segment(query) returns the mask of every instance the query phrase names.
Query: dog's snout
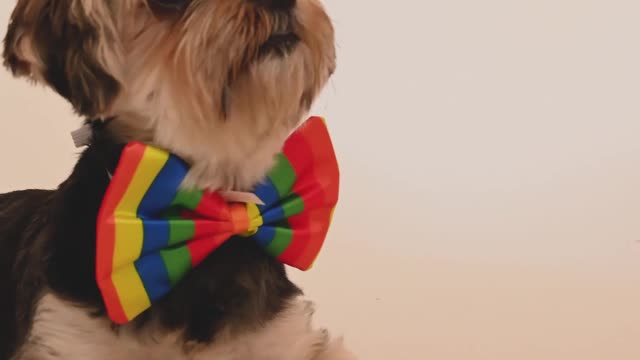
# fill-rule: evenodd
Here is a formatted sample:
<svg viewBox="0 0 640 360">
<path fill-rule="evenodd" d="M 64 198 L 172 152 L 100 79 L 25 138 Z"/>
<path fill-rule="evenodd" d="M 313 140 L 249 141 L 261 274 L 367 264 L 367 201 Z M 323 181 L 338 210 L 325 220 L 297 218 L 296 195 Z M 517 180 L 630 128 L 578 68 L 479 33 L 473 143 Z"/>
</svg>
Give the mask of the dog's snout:
<svg viewBox="0 0 640 360">
<path fill-rule="evenodd" d="M 253 0 L 260 5 L 268 8 L 272 10 L 288 10 L 294 7 L 296 2 L 296 0 Z"/>
</svg>

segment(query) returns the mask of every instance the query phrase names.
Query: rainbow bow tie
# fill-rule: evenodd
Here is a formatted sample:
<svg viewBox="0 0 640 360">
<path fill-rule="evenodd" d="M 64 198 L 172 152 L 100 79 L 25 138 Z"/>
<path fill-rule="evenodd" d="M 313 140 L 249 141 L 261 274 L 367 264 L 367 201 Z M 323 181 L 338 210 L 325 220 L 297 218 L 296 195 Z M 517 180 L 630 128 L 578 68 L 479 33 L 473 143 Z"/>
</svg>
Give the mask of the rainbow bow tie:
<svg viewBox="0 0 640 360">
<path fill-rule="evenodd" d="M 122 324 L 132 320 L 169 292 L 174 285 L 218 247 L 235 235 L 252 238 L 270 254 L 286 264 L 306 271 L 311 267 L 324 242 L 338 198 L 339 188 L 339 169 L 326 125 L 322 118 L 311 118 L 289 137 L 272 170 L 264 181 L 253 192 L 264 204 L 228 202 L 218 193 L 214 192 L 180 190 L 180 185 L 188 171 L 188 166 L 177 157 L 159 149 L 139 143 L 130 143 L 124 149 L 115 172 L 102 203 L 97 224 L 97 247 L 96 276 L 109 316 L 115 323 Z"/>
</svg>

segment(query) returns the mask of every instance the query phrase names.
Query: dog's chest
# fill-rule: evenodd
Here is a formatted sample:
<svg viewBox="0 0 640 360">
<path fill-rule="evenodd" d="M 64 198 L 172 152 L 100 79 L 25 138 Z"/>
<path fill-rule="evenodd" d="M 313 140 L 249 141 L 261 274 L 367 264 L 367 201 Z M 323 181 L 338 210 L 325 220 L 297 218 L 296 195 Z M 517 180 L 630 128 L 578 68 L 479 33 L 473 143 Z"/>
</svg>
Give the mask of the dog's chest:
<svg viewBox="0 0 640 360">
<path fill-rule="evenodd" d="M 181 355 L 175 346 L 168 345 L 164 340 L 146 348 L 134 336 L 124 336 L 113 331 L 107 320 L 90 317 L 85 309 L 78 308 L 59 299 L 52 295 L 47 295 L 38 303 L 32 329 L 27 341 L 17 358 L 26 360 L 35 359 L 50 360 L 67 359 L 93 359 L 97 360 L 118 359 L 147 359 L 151 360 L 170 359 L 180 359 Z"/>
<path fill-rule="evenodd" d="M 150 332 L 134 333 L 127 328 L 115 333 L 107 320 L 89 316 L 86 310 L 78 308 L 51 295 L 46 295 L 39 303 L 31 332 L 28 341 L 20 352 L 17 359 L 60 360 L 88 359 L 99 360 L 140 360 L 197 360 L 204 359 L 227 360 L 299 360 L 312 359 L 326 347 L 328 340 L 326 332 L 313 330 L 310 325 L 312 310 L 308 304 L 300 300 L 293 304 L 278 317 L 258 331 L 233 337 L 221 336 L 214 344 L 201 346 L 188 352 L 175 335 L 155 335 Z"/>
</svg>

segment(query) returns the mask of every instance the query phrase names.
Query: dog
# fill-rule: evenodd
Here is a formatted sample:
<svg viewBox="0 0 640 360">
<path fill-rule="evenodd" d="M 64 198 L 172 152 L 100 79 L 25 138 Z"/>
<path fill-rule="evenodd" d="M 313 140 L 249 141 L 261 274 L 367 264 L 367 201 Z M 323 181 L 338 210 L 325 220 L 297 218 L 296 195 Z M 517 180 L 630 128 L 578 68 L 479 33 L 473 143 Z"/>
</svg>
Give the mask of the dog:
<svg viewBox="0 0 640 360">
<path fill-rule="evenodd" d="M 266 254 L 254 241 L 235 237 L 220 247 L 159 302 L 129 324 L 118 326 L 109 320 L 95 278 L 96 216 L 123 144 L 132 141 L 144 142 L 176 154 L 189 163 L 190 169 L 183 184 L 185 188 L 249 191 L 266 175 L 287 137 L 299 124 L 336 68 L 333 24 L 318 0 L 18 0 L 4 42 L 3 63 L 15 75 L 48 86 L 70 102 L 75 112 L 94 128 L 91 145 L 82 153 L 70 177 L 55 190 L 27 190 L 0 195 L 0 359 L 51 360 L 98 359 L 332 360 L 354 359 L 341 340 L 312 325 L 313 306 L 288 278 L 283 264 Z"/>
</svg>

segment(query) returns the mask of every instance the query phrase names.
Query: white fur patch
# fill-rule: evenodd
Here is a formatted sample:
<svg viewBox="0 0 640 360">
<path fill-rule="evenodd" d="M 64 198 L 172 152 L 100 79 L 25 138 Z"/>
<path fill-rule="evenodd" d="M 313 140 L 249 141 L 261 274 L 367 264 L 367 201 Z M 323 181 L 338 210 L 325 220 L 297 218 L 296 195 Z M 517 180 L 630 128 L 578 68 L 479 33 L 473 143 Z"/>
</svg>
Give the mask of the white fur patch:
<svg viewBox="0 0 640 360">
<path fill-rule="evenodd" d="M 44 297 L 38 305 L 33 327 L 28 341 L 16 359 L 27 360 L 84 360 L 88 359 L 97 360 L 165 360 L 203 360 L 207 359 L 222 360 L 351 360 L 355 358 L 344 349 L 341 341 L 330 342 L 326 331 L 313 329 L 311 325 L 312 307 L 308 302 L 298 299 L 277 317 L 258 331 L 232 336 L 228 334 L 220 334 L 217 341 L 212 345 L 195 348 L 188 354 L 184 352 L 183 345 L 177 341 L 178 335 L 157 335 L 151 328 L 142 336 L 136 335 L 129 329 L 122 329 L 117 333 L 111 329 L 109 321 L 90 317 L 86 310 L 78 308 L 50 294 Z"/>
</svg>

